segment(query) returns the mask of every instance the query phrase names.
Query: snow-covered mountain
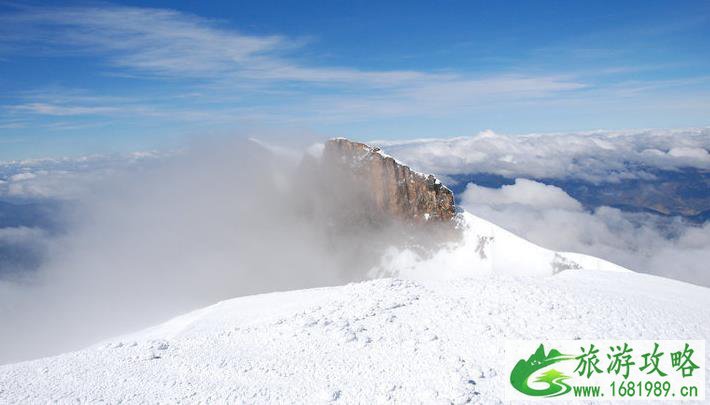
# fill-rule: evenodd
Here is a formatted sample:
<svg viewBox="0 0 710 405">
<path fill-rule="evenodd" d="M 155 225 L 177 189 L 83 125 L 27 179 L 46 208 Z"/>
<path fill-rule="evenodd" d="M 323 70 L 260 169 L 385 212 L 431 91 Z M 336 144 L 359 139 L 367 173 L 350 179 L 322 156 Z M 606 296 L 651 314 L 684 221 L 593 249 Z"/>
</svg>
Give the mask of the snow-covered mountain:
<svg viewBox="0 0 710 405">
<path fill-rule="evenodd" d="M 513 234 L 498 226 L 466 212 L 462 212 L 458 217 L 463 236 L 461 241 L 452 242 L 430 255 L 421 256 L 412 250 L 400 250 L 392 248 L 384 255 L 380 264 L 371 271 L 371 276 L 384 277 L 405 277 L 409 279 L 424 280 L 434 278 L 446 279 L 467 277 L 473 274 L 489 273 L 512 275 L 541 276 L 550 276 L 565 270 L 595 270 L 617 272 L 631 272 L 629 270 L 599 258 L 570 252 L 557 252 L 545 249 Z"/>
<path fill-rule="evenodd" d="M 555 252 L 540 248 L 492 224 L 465 213 L 461 216 L 464 238 L 425 258 L 410 250 L 391 250 L 371 274 L 387 277 L 343 286 L 266 294 L 232 299 L 179 317 L 140 332 L 116 338 L 77 352 L 0 367 L 0 403 L 72 402 L 303 403 L 333 402 L 352 403 L 396 402 L 401 403 L 493 403 L 501 401 L 507 377 L 503 373 L 504 339 L 674 339 L 706 339 L 710 334 L 710 291 L 706 288 L 629 271 L 602 260 L 583 255 Z"/>
</svg>

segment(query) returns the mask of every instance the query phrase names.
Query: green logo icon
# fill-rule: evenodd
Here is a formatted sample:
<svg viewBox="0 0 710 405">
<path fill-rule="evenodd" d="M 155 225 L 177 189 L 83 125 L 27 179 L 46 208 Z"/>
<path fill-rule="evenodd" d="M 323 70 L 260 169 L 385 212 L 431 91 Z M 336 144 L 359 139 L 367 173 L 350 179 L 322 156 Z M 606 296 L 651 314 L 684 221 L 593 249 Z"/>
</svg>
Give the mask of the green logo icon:
<svg viewBox="0 0 710 405">
<path fill-rule="evenodd" d="M 512 370 L 510 377 L 510 381 L 513 387 L 520 392 L 527 395 L 539 397 L 554 397 L 566 394 L 572 390 L 571 386 L 564 382 L 571 377 L 557 370 L 551 368 L 540 375 L 533 381 L 530 381 L 531 377 L 538 371 L 559 362 L 568 360 L 572 360 L 576 357 L 560 353 L 558 350 L 552 348 L 546 356 L 543 344 L 540 345 L 535 353 L 526 360 L 520 359 Z M 531 382 L 548 384 L 546 388 L 538 389 L 530 387 Z"/>
</svg>

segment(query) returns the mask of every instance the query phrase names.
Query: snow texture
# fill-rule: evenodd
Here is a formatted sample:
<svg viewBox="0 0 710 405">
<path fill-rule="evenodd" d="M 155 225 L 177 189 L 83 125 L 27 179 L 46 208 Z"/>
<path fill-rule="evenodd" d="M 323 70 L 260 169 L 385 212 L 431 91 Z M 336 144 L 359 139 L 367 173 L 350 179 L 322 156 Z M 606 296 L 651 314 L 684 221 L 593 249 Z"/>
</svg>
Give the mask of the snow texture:
<svg viewBox="0 0 710 405">
<path fill-rule="evenodd" d="M 232 299 L 176 318 L 158 326 L 71 353 L 0 367 L 0 403 L 76 402 L 247 403 L 501 403 L 507 376 L 503 375 L 504 339 L 707 339 L 710 335 L 710 298 L 709 289 L 667 279 L 627 271 L 588 256 L 546 251 L 473 216 L 465 216 L 466 235 L 462 244 L 445 248 L 431 258 L 418 258 L 413 252 L 392 253 L 390 263 L 399 276 L 334 287 L 274 293 Z"/>
</svg>

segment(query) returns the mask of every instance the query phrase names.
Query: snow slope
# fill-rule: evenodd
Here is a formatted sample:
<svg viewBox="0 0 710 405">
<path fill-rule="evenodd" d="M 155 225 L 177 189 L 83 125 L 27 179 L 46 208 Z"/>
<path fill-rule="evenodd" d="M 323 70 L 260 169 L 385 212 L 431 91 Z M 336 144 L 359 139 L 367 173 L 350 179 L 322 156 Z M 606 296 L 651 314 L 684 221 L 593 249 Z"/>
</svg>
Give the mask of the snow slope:
<svg viewBox="0 0 710 405">
<path fill-rule="evenodd" d="M 371 276 L 376 277 L 394 276 L 420 280 L 435 278 L 447 279 L 465 277 L 473 273 L 487 273 L 549 276 L 564 270 L 584 269 L 620 272 L 631 272 L 629 270 L 602 259 L 577 253 L 557 252 L 540 247 L 498 226 L 464 211 L 460 216 L 460 222 L 463 229 L 463 238 L 461 242 L 448 244 L 431 256 L 423 256 L 412 250 L 402 250 L 391 248 L 383 257 L 380 265 L 371 270 Z"/>
<path fill-rule="evenodd" d="M 502 399 L 506 376 L 502 375 L 504 339 L 626 338 L 631 339 L 707 339 L 710 334 L 710 291 L 706 288 L 652 276 L 620 270 L 611 264 L 584 256 L 561 254 L 538 248 L 486 222 L 467 215 L 465 242 L 447 247 L 428 259 L 411 252 L 393 252 L 378 271 L 388 262 L 399 278 L 386 278 L 343 286 L 267 294 L 233 299 L 181 316 L 158 326 L 72 353 L 0 367 L 0 403 L 71 402 L 118 402 L 317 403 L 334 402 L 463 403 L 495 403 Z M 556 272 L 553 263 L 561 257 L 585 268 Z M 480 236 L 495 237 L 479 250 Z"/>
</svg>

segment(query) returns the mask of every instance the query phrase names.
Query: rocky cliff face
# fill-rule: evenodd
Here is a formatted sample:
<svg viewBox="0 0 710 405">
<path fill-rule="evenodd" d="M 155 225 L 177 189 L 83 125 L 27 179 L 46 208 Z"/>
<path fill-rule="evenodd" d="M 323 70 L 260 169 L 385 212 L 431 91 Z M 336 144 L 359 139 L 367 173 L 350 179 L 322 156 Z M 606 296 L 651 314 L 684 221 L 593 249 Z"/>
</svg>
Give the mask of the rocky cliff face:
<svg viewBox="0 0 710 405">
<path fill-rule="evenodd" d="M 353 181 L 351 185 L 345 185 L 349 189 L 358 189 L 362 191 L 366 203 L 375 213 L 409 222 L 448 222 L 455 216 L 454 194 L 432 175 L 426 175 L 412 170 L 379 150 L 362 143 L 355 142 L 341 138 L 329 140 L 325 145 L 322 158 L 323 167 L 339 176 L 341 182 Z"/>
</svg>

